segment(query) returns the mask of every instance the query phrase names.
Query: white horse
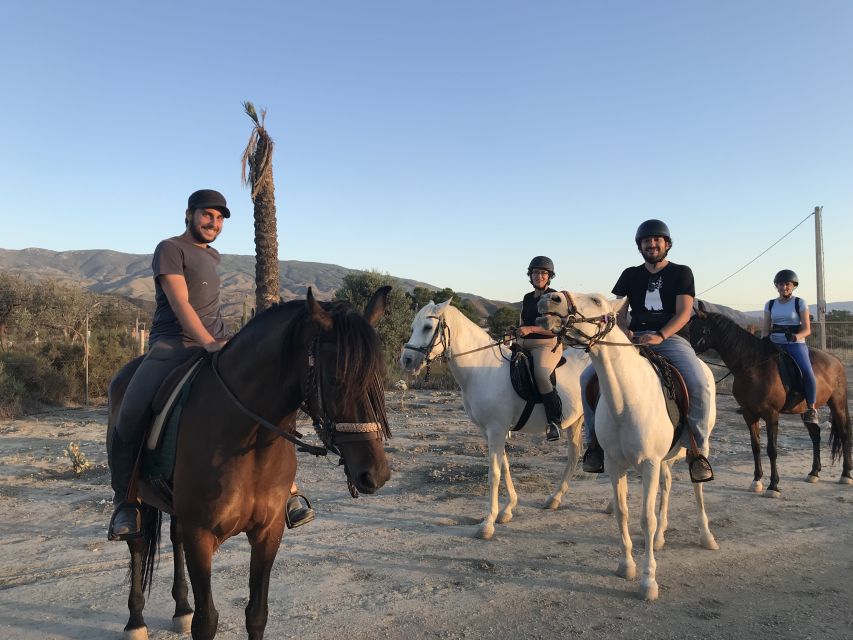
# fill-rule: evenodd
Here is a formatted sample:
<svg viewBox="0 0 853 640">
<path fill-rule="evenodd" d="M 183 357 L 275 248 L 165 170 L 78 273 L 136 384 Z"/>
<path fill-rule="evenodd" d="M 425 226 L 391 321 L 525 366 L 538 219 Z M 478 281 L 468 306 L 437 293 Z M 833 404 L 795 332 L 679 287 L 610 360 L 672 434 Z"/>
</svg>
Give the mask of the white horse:
<svg viewBox="0 0 853 640">
<path fill-rule="evenodd" d="M 609 302 L 601 295 L 562 292 L 543 295 L 539 303 L 540 324 L 556 333 L 562 330 L 569 341 L 588 350 L 599 380 L 602 395 L 595 412 L 595 432 L 604 452 L 613 490 L 613 505 L 619 530 L 622 555 L 617 570 L 619 576 L 632 579 L 636 572 L 628 526 L 626 471 L 632 467 L 641 472 L 643 487 L 641 522 L 645 543 L 641 582 L 641 596 L 647 600 L 655 600 L 658 596 L 654 551 L 664 547 L 671 482 L 671 464 L 685 455 L 684 447 L 672 448 L 673 430 L 659 378 L 649 361 L 641 356 L 623 331 L 616 326 L 615 318 L 628 299 Z M 697 508 L 701 547 L 714 550 L 719 548 L 709 528 L 703 500 L 703 485 L 697 482 L 693 487 Z M 713 391 L 714 381 L 709 368 L 703 362 L 702 366 Z M 659 511 L 656 518 L 655 503 L 659 485 L 661 490 Z M 714 427 L 716 408 L 712 402 L 709 424 Z"/>
<path fill-rule="evenodd" d="M 511 478 L 508 458 L 505 449 L 505 441 L 521 415 L 526 403 L 513 389 L 510 378 L 509 349 L 495 343 L 485 331 L 467 318 L 448 301 L 438 304 L 430 302 L 417 312 L 412 324 L 412 334 L 401 355 L 400 365 L 408 371 L 417 373 L 434 359 L 444 357 L 462 392 L 464 407 L 469 417 L 482 431 L 488 441 L 490 509 L 478 529 L 478 537 L 489 540 L 494 534 L 494 522 L 505 523 L 512 519 L 512 512 L 517 503 L 517 495 Z M 568 458 L 559 486 L 546 502 L 545 509 L 558 508 L 576 466 L 579 455 L 583 414 L 580 396 L 579 376 L 588 363 L 586 356 L 570 349 L 566 354 L 566 363 L 556 370 L 556 388 L 562 401 L 563 419 L 560 426 L 568 437 Z M 524 427 L 518 431 L 544 435 L 546 424 L 544 409 L 540 403 L 533 411 Z M 499 490 L 502 470 L 508 497 L 507 505 L 499 512 Z"/>
</svg>

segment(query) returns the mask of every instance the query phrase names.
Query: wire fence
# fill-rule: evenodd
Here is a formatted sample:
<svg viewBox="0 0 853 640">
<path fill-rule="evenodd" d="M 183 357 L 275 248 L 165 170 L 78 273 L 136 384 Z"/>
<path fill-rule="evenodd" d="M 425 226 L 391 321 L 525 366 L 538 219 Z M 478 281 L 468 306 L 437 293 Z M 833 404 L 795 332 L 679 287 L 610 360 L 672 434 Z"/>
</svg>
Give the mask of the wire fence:
<svg viewBox="0 0 853 640">
<path fill-rule="evenodd" d="M 826 350 L 834 354 L 847 364 L 853 364 L 853 322 L 845 321 L 827 321 L 823 322 L 811 321 L 812 332 L 807 341 L 808 345 L 815 348 L 820 348 L 822 343 L 822 335 L 826 336 Z"/>
</svg>

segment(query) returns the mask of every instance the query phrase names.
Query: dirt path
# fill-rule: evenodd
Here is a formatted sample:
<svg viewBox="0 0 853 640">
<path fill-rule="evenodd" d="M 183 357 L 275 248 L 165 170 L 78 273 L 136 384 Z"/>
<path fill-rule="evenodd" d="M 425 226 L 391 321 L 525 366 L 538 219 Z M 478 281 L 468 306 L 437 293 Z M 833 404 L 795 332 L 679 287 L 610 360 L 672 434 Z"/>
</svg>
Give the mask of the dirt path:
<svg viewBox="0 0 853 640">
<path fill-rule="evenodd" d="M 519 637 L 789 639 L 853 638 L 853 487 L 839 485 L 840 465 L 830 466 L 825 446 L 823 481 L 814 485 L 802 482 L 810 466 L 810 440 L 798 419 L 783 419 L 780 458 L 783 497 L 776 501 L 748 492 L 753 470 L 746 431 L 729 395 L 718 396 L 719 422 L 711 444 L 717 480 L 706 487 L 706 507 L 721 550 L 712 552 L 698 548 L 692 494 L 683 464 L 676 465 L 667 547 L 657 555 L 661 599 L 647 604 L 636 597 L 637 583 L 616 578 L 617 546 L 615 522 L 602 511 L 611 493 L 608 479 L 581 475 L 556 513 L 540 509 L 562 469 L 565 446 L 531 434 L 514 437 L 508 447 L 520 500 L 513 522 L 498 527 L 493 541 L 472 538 L 486 508 L 485 441 L 465 417 L 458 393 L 410 392 L 403 411 L 398 394 L 388 396 L 394 437 L 388 444 L 394 476 L 377 496 L 350 499 L 341 469 L 306 456 L 300 459 L 299 479 L 319 510 L 314 524 L 286 534 L 273 575 L 267 638 L 331 639 Z M 110 498 L 103 446 L 105 409 L 66 410 L 0 423 L 0 639 L 118 638 L 126 619 L 126 545 L 105 541 Z M 244 638 L 243 611 L 248 595 L 248 545 L 244 536 L 227 541 L 215 558 L 214 592 L 220 616 L 219 638 Z M 152 640 L 181 638 L 168 631 L 171 614 L 171 553 L 166 545 L 146 613 Z M 62 449 L 75 441 L 94 467 L 76 478 Z M 639 483 L 631 482 L 632 531 L 636 556 L 642 549 L 638 517 Z"/>
</svg>

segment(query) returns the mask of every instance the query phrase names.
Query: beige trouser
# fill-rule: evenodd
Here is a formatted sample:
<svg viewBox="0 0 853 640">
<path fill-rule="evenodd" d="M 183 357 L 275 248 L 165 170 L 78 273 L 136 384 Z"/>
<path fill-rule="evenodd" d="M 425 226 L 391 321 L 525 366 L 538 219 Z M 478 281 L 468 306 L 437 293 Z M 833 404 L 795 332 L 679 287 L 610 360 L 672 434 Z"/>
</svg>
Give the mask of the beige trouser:
<svg viewBox="0 0 853 640">
<path fill-rule="evenodd" d="M 533 365 L 533 373 L 539 394 L 546 394 L 554 390 L 549 377 L 556 367 L 562 355 L 562 349 L 556 348 L 557 342 L 557 337 L 542 339 L 518 338 L 517 342 L 523 349 L 528 350 L 531 354 Z"/>
</svg>

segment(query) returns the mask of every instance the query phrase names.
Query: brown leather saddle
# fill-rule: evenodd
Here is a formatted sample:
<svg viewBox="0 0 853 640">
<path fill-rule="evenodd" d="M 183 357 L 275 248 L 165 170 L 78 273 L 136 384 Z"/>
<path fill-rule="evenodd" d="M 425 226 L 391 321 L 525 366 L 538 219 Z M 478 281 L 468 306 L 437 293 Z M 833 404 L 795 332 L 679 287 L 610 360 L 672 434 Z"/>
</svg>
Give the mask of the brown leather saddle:
<svg viewBox="0 0 853 640">
<path fill-rule="evenodd" d="M 659 377 L 664 393 L 668 415 L 673 426 L 674 432 L 671 449 L 676 447 L 687 425 L 687 416 L 689 408 L 689 397 L 687 387 L 681 374 L 669 360 L 647 348 L 643 347 L 639 349 L 641 355 L 649 360 Z M 597 373 L 588 382 L 584 392 L 587 403 L 595 410 L 600 396 L 600 387 Z"/>
</svg>

